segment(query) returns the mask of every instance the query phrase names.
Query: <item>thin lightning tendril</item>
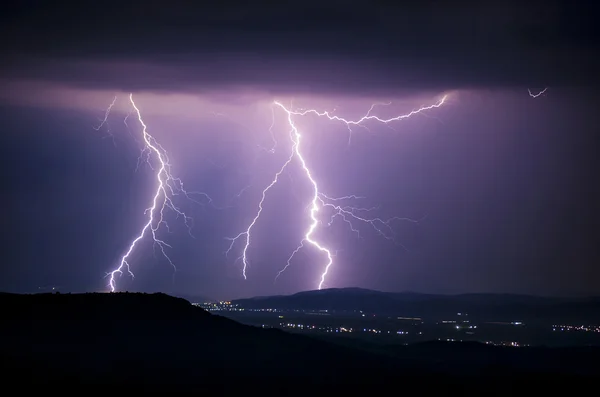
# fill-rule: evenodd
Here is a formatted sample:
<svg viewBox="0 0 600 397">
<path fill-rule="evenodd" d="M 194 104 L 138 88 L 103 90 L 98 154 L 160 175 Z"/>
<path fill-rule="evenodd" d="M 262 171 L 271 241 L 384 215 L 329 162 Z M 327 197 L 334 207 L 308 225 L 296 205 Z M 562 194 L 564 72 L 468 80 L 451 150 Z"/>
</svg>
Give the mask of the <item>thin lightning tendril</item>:
<svg viewBox="0 0 600 397">
<path fill-rule="evenodd" d="M 106 130 L 109 137 L 110 136 L 113 142 L 113 145 L 117 145 L 116 144 L 114 136 L 111 131 L 108 122 L 108 118 L 117 100 L 117 96 L 115 96 L 110 104 L 105 111 L 104 118 L 99 120 L 100 124 L 96 127 L 92 127 L 97 131 L 101 131 L 99 130 L 104 126 L 106 126 Z M 126 123 L 126 118 L 125 120 L 125 125 Z"/>
<path fill-rule="evenodd" d="M 174 196 L 181 195 L 199 204 L 207 204 L 193 199 L 190 195 L 195 194 L 201 195 L 212 204 L 210 197 L 204 193 L 196 192 L 186 192 L 181 179 L 173 177 L 171 171 L 171 165 L 166 151 L 147 130 L 147 126 L 143 120 L 141 113 L 133 98 L 133 94 L 129 94 L 129 101 L 138 120 L 142 127 L 142 135 L 144 147 L 138 160 L 138 166 L 144 155 L 147 163 L 155 173 L 157 184 L 151 205 L 144 212 L 147 217 L 147 221 L 139 233 L 131 243 L 115 269 L 108 273 L 110 289 L 113 293 L 116 289 L 116 276 L 121 275 L 126 271 L 130 276 L 134 277 L 129 261 L 138 243 L 144 238 L 146 234 L 150 234 L 152 239 L 154 248 L 158 248 L 162 254 L 176 272 L 176 267 L 166 252 L 166 248 L 172 248 L 169 244 L 159 237 L 158 234 L 162 226 L 170 233 L 169 226 L 165 219 L 165 210 L 169 209 L 174 212 L 178 218 L 182 217 L 191 237 L 192 219 L 176 206 L 173 201 Z M 153 155 L 160 165 L 156 168 L 152 167 L 150 159 Z M 103 124 L 105 123 L 112 107 L 116 100 L 116 96 L 111 105 L 107 110 Z M 127 121 L 130 114 L 128 114 L 123 122 L 128 126 Z"/>
<path fill-rule="evenodd" d="M 105 111 L 104 118 L 100 120 L 100 124 L 96 127 L 93 128 L 97 131 L 98 131 L 105 125 L 107 125 L 107 129 L 109 129 L 108 126 L 108 118 L 112 109 L 114 106 L 117 100 L 117 96 L 115 96 L 110 104 Z"/>
<path fill-rule="evenodd" d="M 537 93 L 533 93 L 529 88 L 528 90 L 528 94 L 529 92 L 530 97 L 535 98 L 537 98 L 542 95 L 545 94 L 548 89 L 548 87 L 545 88 Z"/>
<path fill-rule="evenodd" d="M 368 218 L 360 214 L 371 211 L 377 208 L 362 208 L 339 205 L 341 201 L 363 198 L 355 195 L 351 195 L 337 198 L 328 196 L 321 192 L 317 183 L 301 151 L 301 144 L 302 136 L 294 121 L 294 116 L 305 116 L 310 114 L 344 123 L 352 135 L 352 126 L 358 126 L 369 129 L 363 124 L 368 121 L 375 121 L 386 125 L 440 107 L 448 100 L 445 94 L 437 103 L 417 109 L 405 114 L 386 119 L 370 114 L 376 105 L 389 105 L 389 103 L 381 103 L 373 104 L 365 115 L 356 120 L 349 120 L 338 116 L 326 111 L 322 112 L 312 109 L 297 111 L 292 111 L 279 102 L 274 102 L 272 107 L 278 107 L 286 113 L 289 126 L 292 145 L 291 153 L 270 184 L 263 190 L 256 215 L 252 220 L 248 228 L 233 238 L 228 238 L 231 242 L 227 251 L 226 256 L 232 250 L 236 242 L 241 239 L 245 242 L 241 255 L 238 259 L 243 263 L 242 272 L 244 279 L 247 279 L 248 255 L 248 250 L 251 243 L 251 233 L 262 213 L 267 194 L 277 183 L 281 175 L 295 158 L 298 161 L 312 188 L 311 200 L 308 209 L 311 222 L 301 242 L 288 259 L 285 266 L 276 274 L 275 281 L 290 266 L 293 258 L 308 243 L 326 256 L 326 263 L 318 284 L 319 291 L 324 286 L 327 275 L 333 263 L 334 254 L 327 248 L 317 241 L 313 235 L 322 222 L 319 217 L 321 210 L 327 208 L 331 210 L 331 215 L 327 226 L 331 225 L 336 218 L 341 218 L 359 238 L 361 233 L 352 225 L 352 220 L 358 221 L 368 224 L 381 236 L 396 243 L 392 226 L 393 221 L 408 221 L 416 223 L 421 221 L 406 218 L 394 217 L 386 220 L 379 218 Z M 272 134 L 273 124 L 269 130 Z"/>
</svg>

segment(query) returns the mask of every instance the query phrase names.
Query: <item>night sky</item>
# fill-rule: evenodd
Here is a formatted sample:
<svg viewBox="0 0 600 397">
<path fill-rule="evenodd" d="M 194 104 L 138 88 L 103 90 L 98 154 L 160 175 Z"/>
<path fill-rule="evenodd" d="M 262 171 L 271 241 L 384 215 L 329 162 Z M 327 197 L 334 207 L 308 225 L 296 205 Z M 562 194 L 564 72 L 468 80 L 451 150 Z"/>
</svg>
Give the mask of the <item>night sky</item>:
<svg viewBox="0 0 600 397">
<path fill-rule="evenodd" d="M 325 286 L 436 293 L 499 292 L 551 295 L 600 295 L 600 215 L 598 98 L 600 59 L 595 43 L 598 39 L 597 11 L 590 2 L 564 1 L 524 2 L 517 1 L 461 2 L 459 7 L 442 1 L 396 2 L 360 1 L 245 3 L 222 2 L 205 8 L 177 0 L 58 5 L 37 1 L 20 1 L 0 11 L 0 126 L 1 201 L 4 207 L 0 291 L 33 292 L 54 285 L 65 291 L 106 291 L 106 277 L 146 221 L 144 214 L 155 188 L 155 175 L 148 165 L 137 168 L 142 128 L 129 113 L 128 96 L 131 91 L 150 132 L 169 154 L 174 176 L 182 178 L 187 190 L 207 192 L 214 202 L 202 205 L 177 197 L 177 204 L 195 220 L 191 235 L 172 212 L 167 217 L 172 233 L 162 233 L 177 272 L 146 242 L 138 246 L 131 259 L 135 280 L 125 276 L 118 280 L 119 290 L 168 291 L 224 298 L 289 293 L 316 288 L 326 259 L 313 248 L 304 248 L 275 284 L 274 277 L 300 242 L 309 224 L 310 187 L 298 164 L 292 165 L 267 197 L 261 217 L 252 233 L 247 281 L 241 277 L 240 244 L 226 257 L 230 238 L 245 230 L 254 217 L 263 191 L 290 153 L 289 129 L 282 111 L 271 112 L 273 99 L 298 108 L 334 109 L 340 117 L 359 118 L 374 102 L 392 102 L 372 112 L 386 118 L 437 102 L 445 93 L 449 96 L 444 106 L 387 126 L 375 123 L 354 128 L 350 139 L 346 125 L 312 116 L 294 118 L 303 135 L 302 152 L 322 192 L 331 196 L 364 195 L 361 206 L 378 208 L 377 216 L 421 219 L 420 223 L 394 222 L 398 245 L 361 226 L 360 240 L 342 223 L 320 227 L 316 235 L 336 256 Z M 114 96 L 118 100 L 105 125 L 96 130 Z M 273 133 L 278 143 L 274 154 L 263 150 L 273 144 L 269 129 L 274 115 Z M 528 94 L 546 88 L 546 93 L 534 99 Z"/>
</svg>

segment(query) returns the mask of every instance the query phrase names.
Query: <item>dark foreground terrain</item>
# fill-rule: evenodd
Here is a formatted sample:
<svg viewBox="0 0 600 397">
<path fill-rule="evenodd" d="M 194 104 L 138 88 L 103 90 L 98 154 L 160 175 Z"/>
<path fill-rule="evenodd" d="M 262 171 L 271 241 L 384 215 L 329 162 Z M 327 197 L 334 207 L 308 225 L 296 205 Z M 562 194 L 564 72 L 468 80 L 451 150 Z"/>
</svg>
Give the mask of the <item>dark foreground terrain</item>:
<svg viewBox="0 0 600 397">
<path fill-rule="evenodd" d="M 18 387 L 21 393 L 31 389 L 49 392 L 53 390 L 82 392 L 149 391 L 171 392 L 176 391 L 272 395 L 317 395 L 379 391 L 397 394 L 402 391 L 443 392 L 447 395 L 503 395 L 508 392 L 519 395 L 548 392 L 584 390 L 600 372 L 600 351 L 593 349 L 510 349 L 470 344 L 451 344 L 431 343 L 373 351 L 275 330 L 250 327 L 207 312 L 182 299 L 160 294 L 118 294 L 50 294 L 28 295 L 1 294 L 0 352 L 3 387 Z"/>
</svg>

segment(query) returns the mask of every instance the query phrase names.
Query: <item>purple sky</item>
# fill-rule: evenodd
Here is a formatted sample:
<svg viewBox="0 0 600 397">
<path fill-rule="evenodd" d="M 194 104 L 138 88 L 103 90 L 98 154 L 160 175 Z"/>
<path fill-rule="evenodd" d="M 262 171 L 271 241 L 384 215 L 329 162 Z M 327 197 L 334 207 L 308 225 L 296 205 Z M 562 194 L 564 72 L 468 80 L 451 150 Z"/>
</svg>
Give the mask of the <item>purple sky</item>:
<svg viewBox="0 0 600 397">
<path fill-rule="evenodd" d="M 105 290 L 103 275 L 112 269 L 145 220 L 143 212 L 152 194 L 154 178 L 151 168 L 135 171 L 141 131 L 139 124 L 124 125 L 128 92 L 133 92 L 149 130 L 171 155 L 174 176 L 181 177 L 189 190 L 207 192 L 222 209 L 177 201 L 194 219 L 193 237 L 170 215 L 169 254 L 178 269 L 174 279 L 169 263 L 153 257 L 151 245 L 141 245 L 131 260 L 136 279 L 121 278 L 119 289 L 179 291 L 223 298 L 293 292 L 316 288 L 326 258 L 310 248 L 303 250 L 276 284 L 273 280 L 306 231 L 310 190 L 298 164 L 292 165 L 268 198 L 249 251 L 248 281 L 241 278 L 240 245 L 226 258 L 227 238 L 245 230 L 257 209 L 260 194 L 289 155 L 288 127 L 281 111 L 277 111 L 273 131 L 280 145 L 274 155 L 260 149 L 270 145 L 271 103 L 275 99 L 298 108 L 335 109 L 338 115 L 353 119 L 367 111 L 373 102 L 393 102 L 373 113 L 385 118 L 436 102 L 446 92 L 450 98 L 442 107 L 386 127 L 369 122 L 369 131 L 355 127 L 350 146 L 345 125 L 310 116 L 296 118 L 303 135 L 303 153 L 324 194 L 333 196 L 356 195 L 367 197 L 361 205 L 380 207 L 376 216 L 426 218 L 419 224 L 397 223 L 397 239 L 406 249 L 381 238 L 364 226 L 359 240 L 341 224 L 319 230 L 318 237 L 337 254 L 326 285 L 333 287 L 356 286 L 385 290 L 451 293 L 470 292 L 513 292 L 543 294 L 598 294 L 598 190 L 593 173 L 597 143 L 593 89 L 581 85 L 594 66 L 581 18 L 578 31 L 562 29 L 576 18 L 558 2 L 543 9 L 495 7 L 443 14 L 440 10 L 427 14 L 419 7 L 410 8 L 413 18 L 422 22 L 420 32 L 390 22 L 383 5 L 367 18 L 354 18 L 304 11 L 314 23 L 312 27 L 286 29 L 302 19 L 282 10 L 271 10 L 270 25 L 243 25 L 246 35 L 238 32 L 241 21 L 221 21 L 217 10 L 209 14 L 216 24 L 186 29 L 186 12 L 170 14 L 148 7 L 143 22 L 125 23 L 133 11 L 125 7 L 110 31 L 101 24 L 86 27 L 73 21 L 71 35 L 38 22 L 33 32 L 23 32 L 24 20 L 40 21 L 43 16 L 17 8 L 7 30 L 22 35 L 22 45 L 3 43 L 10 56 L 0 75 L 3 169 L 11 169 L 2 195 L 7 201 L 7 257 L 1 268 L 0 289 L 26 291 L 53 284 L 71 290 Z M 115 94 L 119 98 L 106 128 L 94 131 Z M 550 37 L 562 37 L 552 47 L 530 30 L 536 28 Z M 533 100 L 526 90 L 551 86 L 545 95 Z M 357 21 L 373 18 L 380 22 L 358 26 Z M 256 10 L 242 21 L 257 20 Z M 487 37 L 485 44 L 470 35 Z M 456 29 L 441 38 L 450 26 Z"/>
</svg>

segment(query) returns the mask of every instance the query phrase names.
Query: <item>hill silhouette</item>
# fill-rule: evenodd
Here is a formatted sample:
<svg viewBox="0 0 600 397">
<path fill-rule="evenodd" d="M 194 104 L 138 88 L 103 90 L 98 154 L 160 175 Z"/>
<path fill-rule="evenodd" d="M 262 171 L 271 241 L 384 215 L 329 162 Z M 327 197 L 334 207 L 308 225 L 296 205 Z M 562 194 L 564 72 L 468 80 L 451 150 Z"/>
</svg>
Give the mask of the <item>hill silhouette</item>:
<svg viewBox="0 0 600 397">
<path fill-rule="evenodd" d="M 255 328 L 206 312 L 183 299 L 161 294 L 76 294 L 0 295 L 0 308 L 3 320 L 0 328 L 1 354 L 3 365 L 4 386 L 16 383 L 22 392 L 28 387 L 60 387 L 61 391 L 72 389 L 84 392 L 83 385 L 107 386 L 107 390 L 168 391 L 252 392 L 277 395 L 304 395 L 315 390 L 339 392 L 357 391 L 360 386 L 366 390 L 383 389 L 406 382 L 419 383 L 422 390 L 456 387 L 467 384 L 445 368 L 452 365 L 452 357 L 461 357 L 468 351 L 488 346 L 472 346 L 467 348 L 430 345 L 415 346 L 408 350 L 395 350 L 391 347 L 381 352 L 367 351 L 277 330 Z M 503 369 L 485 372 L 478 368 L 466 368 L 478 377 L 503 374 Z M 512 380 L 532 383 L 532 375 L 521 374 Z M 575 356 L 578 363 L 588 362 L 586 356 Z M 552 376 L 551 381 L 556 382 L 560 377 Z M 441 362 L 439 352 L 445 357 Z"/>
<path fill-rule="evenodd" d="M 278 330 L 265 330 L 240 324 L 226 318 L 210 314 L 185 300 L 162 294 L 117 293 L 113 294 L 53 294 L 21 295 L 5 294 L 0 297 L 3 320 L 0 336 L 3 341 L 2 352 L 5 358 L 12 360 L 14 368 L 40 368 L 38 377 L 44 381 L 54 381 L 59 375 L 91 380 L 102 379 L 115 383 L 146 383 L 186 385 L 200 377 L 206 379 L 266 379 L 277 377 L 306 377 L 323 382 L 339 382 L 366 367 L 382 374 L 391 366 L 379 357 L 309 338 L 288 334 Z"/>
<path fill-rule="evenodd" d="M 541 319 L 549 321 L 584 321 L 597 320 L 597 313 L 600 313 L 600 298 L 583 298 L 575 299 L 506 294 L 475 294 L 445 295 L 423 294 L 411 292 L 395 293 L 377 291 L 359 288 L 334 288 L 321 290 L 300 292 L 296 294 L 233 300 L 232 303 L 251 309 L 272 308 L 286 310 L 359 310 L 376 313 L 391 314 L 418 317 L 440 317 L 454 315 L 459 312 L 490 321 L 502 319 L 506 320 Z"/>
</svg>

